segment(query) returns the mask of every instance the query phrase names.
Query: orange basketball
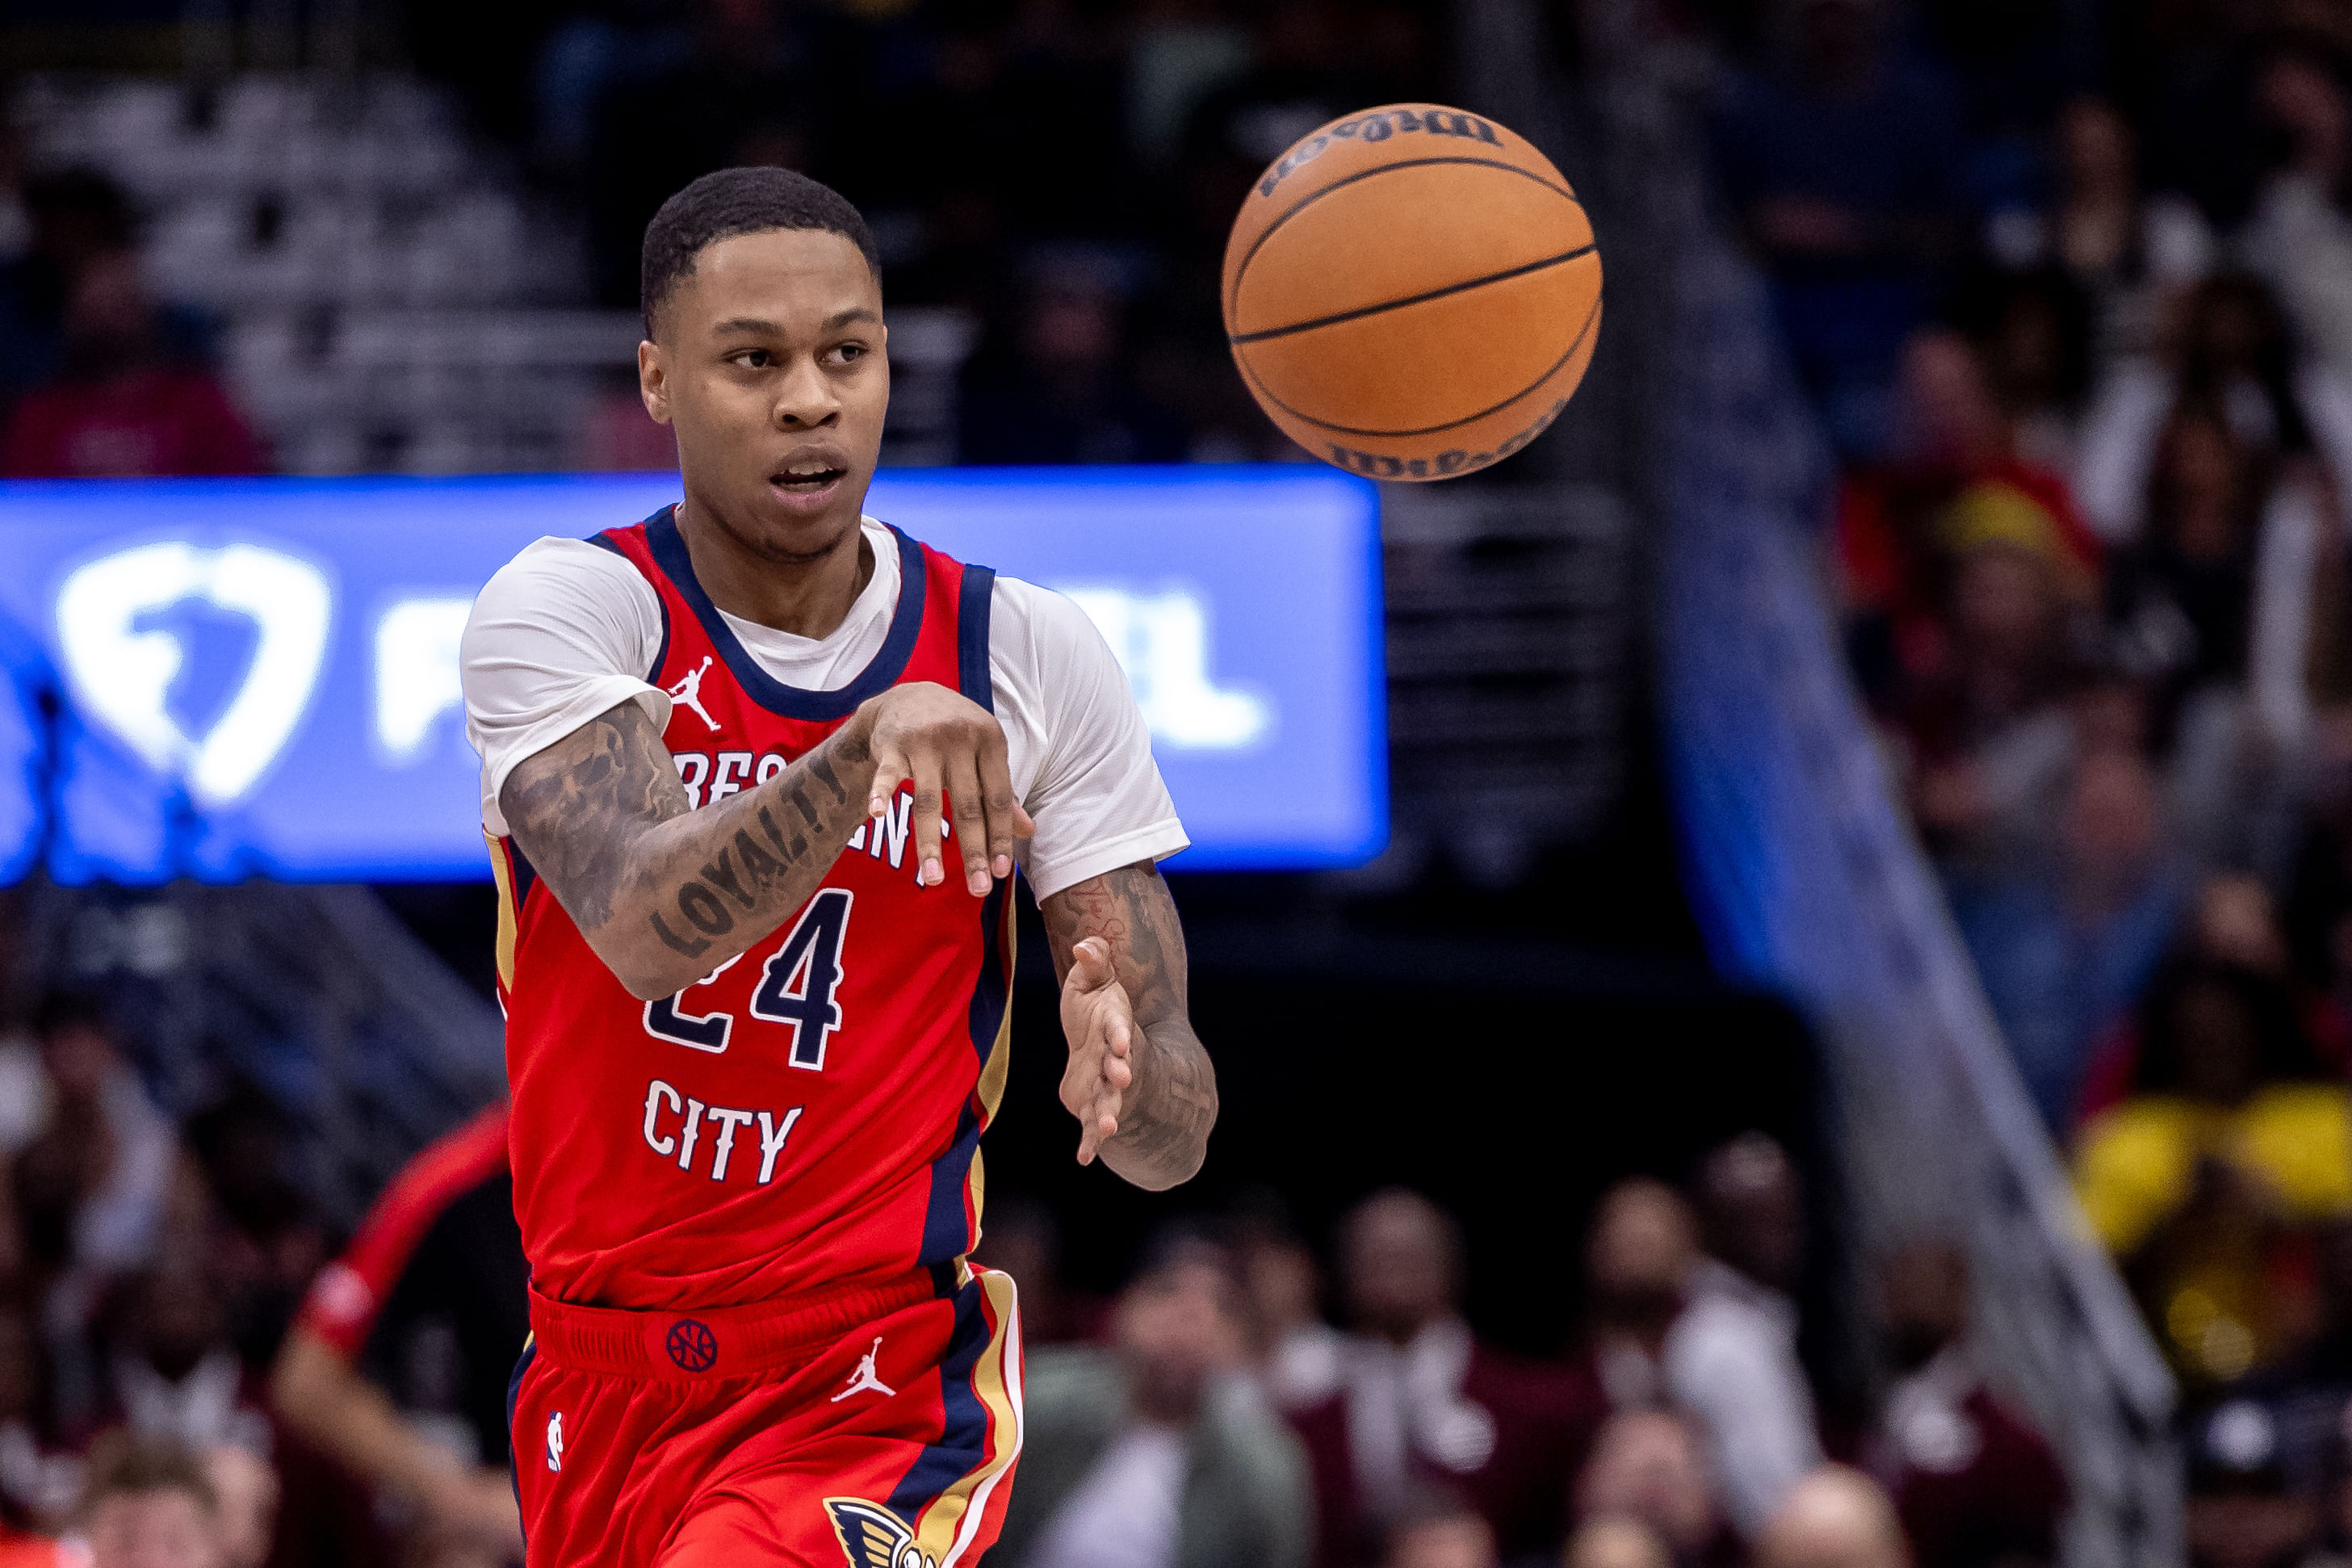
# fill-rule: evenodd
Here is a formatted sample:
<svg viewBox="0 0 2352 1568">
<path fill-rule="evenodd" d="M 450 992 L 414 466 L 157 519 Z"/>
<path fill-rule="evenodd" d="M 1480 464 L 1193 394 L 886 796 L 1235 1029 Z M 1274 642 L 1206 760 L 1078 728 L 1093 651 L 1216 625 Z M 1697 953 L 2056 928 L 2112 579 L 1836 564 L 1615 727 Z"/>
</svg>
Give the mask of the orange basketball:
<svg viewBox="0 0 2352 1568">
<path fill-rule="evenodd" d="M 1257 181 L 1235 221 L 1225 256 L 1222 292 L 1225 327 L 1239 370 L 1269 417 L 1307 449 L 1342 468 L 1376 478 L 1423 480 L 1471 473 L 1517 451 L 1550 425 L 1581 380 L 1594 348 L 1601 313 L 1601 268 L 1588 216 L 1568 184 L 1538 149 L 1494 121 L 1443 105 L 1399 104 L 1368 110 L 1327 124 L 1289 148 Z"/>
</svg>

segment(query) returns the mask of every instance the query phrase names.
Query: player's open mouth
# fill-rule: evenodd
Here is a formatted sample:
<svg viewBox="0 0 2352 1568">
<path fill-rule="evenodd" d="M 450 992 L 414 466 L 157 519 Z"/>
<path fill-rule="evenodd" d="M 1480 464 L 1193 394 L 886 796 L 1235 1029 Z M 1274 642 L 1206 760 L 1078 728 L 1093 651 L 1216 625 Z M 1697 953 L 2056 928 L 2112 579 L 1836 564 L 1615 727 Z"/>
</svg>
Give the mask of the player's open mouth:
<svg viewBox="0 0 2352 1568">
<path fill-rule="evenodd" d="M 770 484 L 788 494 L 806 496 L 821 493 L 845 477 L 846 468 L 831 466 L 796 465 L 793 468 L 770 475 Z"/>
</svg>

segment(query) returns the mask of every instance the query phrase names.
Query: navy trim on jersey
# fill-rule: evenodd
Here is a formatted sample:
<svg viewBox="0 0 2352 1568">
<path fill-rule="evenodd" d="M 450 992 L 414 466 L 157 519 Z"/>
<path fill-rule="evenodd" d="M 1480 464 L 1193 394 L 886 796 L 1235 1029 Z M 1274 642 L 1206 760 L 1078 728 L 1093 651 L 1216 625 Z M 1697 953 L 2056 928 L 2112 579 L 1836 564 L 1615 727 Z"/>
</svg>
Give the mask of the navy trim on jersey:
<svg viewBox="0 0 2352 1568">
<path fill-rule="evenodd" d="M 846 717 L 863 702 L 897 684 L 912 655 L 923 620 L 928 572 L 921 547 L 897 528 L 888 527 L 900 550 L 901 583 L 895 613 L 883 646 L 852 683 L 836 690 L 807 690 L 776 680 L 743 647 L 695 576 L 689 554 L 676 524 L 675 506 L 665 509 L 646 522 L 646 537 L 654 560 L 694 612 L 713 646 L 749 698 L 769 711 L 788 719 L 822 721 Z"/>
<path fill-rule="evenodd" d="M 532 888 L 538 879 L 535 869 L 509 834 L 504 840 L 509 857 L 511 887 L 514 908 L 518 920 Z"/>
<path fill-rule="evenodd" d="M 940 1439 L 926 1446 L 894 1489 L 887 1505 L 903 1520 L 915 1521 L 928 1505 L 985 1461 L 989 1414 L 974 1385 L 974 1372 L 992 1342 L 992 1331 L 982 1305 L 986 1287 L 974 1279 L 958 1293 L 950 1338 L 940 1363 L 942 1416 Z"/>
<path fill-rule="evenodd" d="M 527 1339 L 510 1374 L 506 1404 L 510 1455 L 510 1483 L 520 1510 L 520 1502 L 519 1479 L 521 1468 L 520 1456 L 529 1451 L 515 1440 L 513 1429 L 523 1380 L 535 1360 L 536 1345 L 534 1336 Z"/>
<path fill-rule="evenodd" d="M 656 684 L 667 658 L 671 636 L 670 617 L 667 599 L 656 591 L 656 606 L 661 618 L 661 634 L 657 650 L 644 679 L 649 684 Z M 610 535 L 614 531 L 606 531 L 592 537 L 589 542 L 620 556 L 635 569 L 635 563 Z M 667 507 L 644 521 L 649 531 L 653 521 L 669 512 Z"/>
<path fill-rule="evenodd" d="M 990 630 L 994 569 L 967 563 L 963 565 L 958 615 L 958 654 L 960 691 L 984 710 L 993 713 L 992 672 L 990 662 Z"/>
</svg>

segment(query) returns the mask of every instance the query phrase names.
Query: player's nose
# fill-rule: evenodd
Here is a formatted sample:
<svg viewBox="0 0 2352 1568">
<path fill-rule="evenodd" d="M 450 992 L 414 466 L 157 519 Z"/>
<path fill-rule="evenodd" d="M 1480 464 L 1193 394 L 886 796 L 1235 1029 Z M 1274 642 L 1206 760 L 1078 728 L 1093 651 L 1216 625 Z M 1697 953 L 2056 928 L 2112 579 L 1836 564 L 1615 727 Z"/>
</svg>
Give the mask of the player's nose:
<svg viewBox="0 0 2352 1568">
<path fill-rule="evenodd" d="M 800 430 L 821 427 L 838 421 L 841 405 L 829 381 L 812 358 L 798 359 L 779 383 L 772 412 L 779 428 Z"/>
</svg>

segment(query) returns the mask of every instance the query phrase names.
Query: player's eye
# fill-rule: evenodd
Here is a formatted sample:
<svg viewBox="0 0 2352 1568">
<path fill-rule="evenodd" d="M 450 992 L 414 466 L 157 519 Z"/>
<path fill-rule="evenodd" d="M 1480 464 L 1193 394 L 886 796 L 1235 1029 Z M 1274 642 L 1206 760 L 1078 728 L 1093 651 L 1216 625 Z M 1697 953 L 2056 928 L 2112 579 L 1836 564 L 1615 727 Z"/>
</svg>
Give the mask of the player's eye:
<svg viewBox="0 0 2352 1568">
<path fill-rule="evenodd" d="M 730 362 L 749 369 L 764 369 L 773 363 L 773 356 L 766 349 L 747 349 L 729 356 Z"/>
<path fill-rule="evenodd" d="M 848 342 L 836 345 L 833 352 L 839 362 L 845 364 L 857 362 L 866 356 L 871 351 L 862 343 Z"/>
</svg>

